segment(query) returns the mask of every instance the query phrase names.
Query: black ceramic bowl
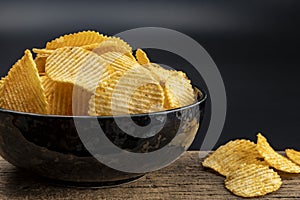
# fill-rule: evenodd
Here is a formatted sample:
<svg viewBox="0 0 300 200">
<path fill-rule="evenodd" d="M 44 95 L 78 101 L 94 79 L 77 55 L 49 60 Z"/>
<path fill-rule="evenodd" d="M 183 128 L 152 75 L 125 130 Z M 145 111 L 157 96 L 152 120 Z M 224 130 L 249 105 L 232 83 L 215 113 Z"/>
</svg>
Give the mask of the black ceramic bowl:
<svg viewBox="0 0 300 200">
<path fill-rule="evenodd" d="M 65 116 L 43 115 L 28 113 L 17 112 L 8 110 L 0 109 L 0 153 L 2 157 L 15 166 L 28 170 L 48 178 L 62 181 L 86 183 L 116 183 L 119 181 L 129 180 L 141 176 L 143 173 L 132 173 L 124 172 L 111 168 L 95 159 L 86 148 L 78 134 L 72 116 Z M 132 152 L 141 153 L 152 152 L 163 147 L 180 149 L 178 156 L 188 148 L 192 142 L 203 117 L 206 95 L 195 88 L 198 100 L 194 104 L 180 108 L 166 111 L 144 114 L 118 116 L 118 119 L 130 118 L 137 124 L 142 126 L 149 123 L 149 116 L 152 116 L 151 120 L 155 124 L 161 123 L 160 116 L 164 114 L 166 118 L 163 128 L 156 134 L 151 137 L 145 138 L 140 138 L 128 135 L 118 128 L 113 117 L 101 116 L 98 117 L 80 116 L 74 118 L 85 121 L 85 129 L 89 132 L 93 132 L 94 125 L 89 122 L 96 118 L 105 134 L 109 140 L 121 149 Z M 177 132 L 179 137 L 174 138 Z"/>
</svg>

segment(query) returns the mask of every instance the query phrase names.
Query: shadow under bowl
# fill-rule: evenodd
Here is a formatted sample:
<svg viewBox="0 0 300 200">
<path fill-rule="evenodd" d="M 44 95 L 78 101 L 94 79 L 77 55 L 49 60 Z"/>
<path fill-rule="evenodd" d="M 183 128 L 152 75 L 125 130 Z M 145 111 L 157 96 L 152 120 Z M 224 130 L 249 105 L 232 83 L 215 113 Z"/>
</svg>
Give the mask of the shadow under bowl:
<svg viewBox="0 0 300 200">
<path fill-rule="evenodd" d="M 101 116 L 97 117 L 87 116 L 61 116 L 32 114 L 0 109 L 0 153 L 3 158 L 15 166 L 31 171 L 39 175 L 52 179 L 62 181 L 80 183 L 115 183 L 133 179 L 139 177 L 145 173 L 135 173 L 123 171 L 109 166 L 105 163 L 102 163 L 93 156 L 99 149 L 92 149 L 102 144 L 96 138 L 92 138 L 93 144 L 91 145 L 83 139 L 82 133 L 97 133 L 99 130 L 99 125 L 110 142 L 122 152 L 146 153 L 153 152 L 162 148 L 166 148 L 173 152 L 172 162 L 178 158 L 191 144 L 202 121 L 205 108 L 206 95 L 196 88 L 197 100 L 194 104 L 176 109 L 145 114 L 141 114 L 118 116 Z M 151 121 L 149 132 L 142 132 L 150 137 L 137 137 L 136 135 L 128 134 L 121 129 L 116 122 L 130 119 L 139 126 L 147 126 Z M 151 127 L 155 127 L 163 124 L 161 129 L 158 133 L 151 135 Z M 81 135 L 79 134 L 78 121 L 81 125 Z M 101 146 L 100 151 L 106 147 Z M 95 123 L 95 119 L 98 124 L 96 127 Z M 106 154 L 110 153 L 106 149 Z"/>
</svg>

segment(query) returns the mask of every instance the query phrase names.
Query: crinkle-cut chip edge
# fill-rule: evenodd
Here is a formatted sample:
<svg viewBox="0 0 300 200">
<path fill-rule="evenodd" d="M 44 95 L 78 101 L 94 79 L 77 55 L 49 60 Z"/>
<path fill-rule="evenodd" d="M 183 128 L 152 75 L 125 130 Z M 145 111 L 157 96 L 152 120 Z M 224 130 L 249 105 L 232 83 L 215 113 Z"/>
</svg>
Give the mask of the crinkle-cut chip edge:
<svg viewBox="0 0 300 200">
<path fill-rule="evenodd" d="M 37 54 L 42 54 L 40 55 L 48 56 L 53 53 L 54 50 L 44 49 L 33 48 L 32 51 Z"/>
<path fill-rule="evenodd" d="M 100 32 L 93 31 L 87 30 L 89 31 L 82 31 L 74 33 L 64 35 L 54 39 L 46 44 L 46 49 L 55 49 L 66 46 L 81 46 L 95 43 L 99 43 L 103 41 L 103 40 L 108 37 L 104 35 L 99 33 Z M 94 36 L 89 38 L 90 41 L 86 41 L 79 43 L 78 40 L 79 42 L 78 38 L 85 36 L 86 38 L 83 39 L 87 39 L 87 36 L 87 35 L 92 36 L 90 35 Z M 68 44 L 68 42 L 72 41 L 73 39 L 73 44 Z M 76 38 L 77 36 L 77 39 L 74 39 Z"/>
<path fill-rule="evenodd" d="M 274 150 L 268 142 L 266 138 L 260 133 L 258 133 L 257 136 L 257 145 L 256 147 L 259 153 L 269 165 L 270 166 L 278 170 L 283 171 L 289 173 L 300 173 L 300 166 L 291 161 L 286 157 L 285 157 Z"/>
<path fill-rule="evenodd" d="M 125 41 L 118 37 L 108 37 L 97 46 L 93 49 L 92 50 L 92 51 L 101 56 L 103 54 L 109 52 L 118 52 L 126 55 L 130 57 L 131 54 L 132 56 L 132 47 L 127 43 Z"/>
<path fill-rule="evenodd" d="M 298 165 L 300 165 L 300 152 L 293 149 L 286 149 L 285 152 L 288 158 L 289 159 Z"/>
<path fill-rule="evenodd" d="M 146 53 L 141 49 L 137 49 L 136 52 L 136 54 L 135 55 L 137 60 L 139 64 L 144 65 L 149 64 L 150 62 L 150 61 Z"/>
</svg>

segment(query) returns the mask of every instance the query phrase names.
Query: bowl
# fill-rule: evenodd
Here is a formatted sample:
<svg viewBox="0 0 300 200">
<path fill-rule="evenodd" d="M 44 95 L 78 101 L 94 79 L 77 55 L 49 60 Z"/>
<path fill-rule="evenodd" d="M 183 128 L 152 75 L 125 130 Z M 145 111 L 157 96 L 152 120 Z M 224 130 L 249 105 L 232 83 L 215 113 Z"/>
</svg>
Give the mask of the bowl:
<svg viewBox="0 0 300 200">
<path fill-rule="evenodd" d="M 97 183 L 100 185 L 113 185 L 137 178 L 143 175 L 143 172 L 128 172 L 116 169 L 102 162 L 95 158 L 78 133 L 76 125 L 74 121 L 84 121 L 84 129 L 88 132 L 92 133 L 96 131 L 94 123 L 96 119 L 108 139 L 121 150 L 137 153 L 146 153 L 153 152 L 162 148 L 169 148 L 172 152 L 178 151 L 173 160 L 177 159 L 191 144 L 202 121 L 205 108 L 206 94 L 195 88 L 197 97 L 197 101 L 193 104 L 176 109 L 145 114 L 141 114 L 118 116 L 114 117 L 110 116 L 101 116 L 97 117 L 87 116 L 69 116 L 45 115 L 12 111 L 10 110 L 0 109 L 0 154 L 6 160 L 17 167 L 25 169 L 47 178 L 70 183 L 80 183 L 84 184 Z M 121 120 L 131 118 L 133 122 L 141 126 L 149 124 L 149 120 L 151 116 L 151 123 L 158 125 L 162 123 L 161 117 L 165 115 L 165 121 L 162 129 L 156 134 L 149 137 L 138 137 L 124 133 L 124 131 L 117 126 L 115 118 Z"/>
</svg>

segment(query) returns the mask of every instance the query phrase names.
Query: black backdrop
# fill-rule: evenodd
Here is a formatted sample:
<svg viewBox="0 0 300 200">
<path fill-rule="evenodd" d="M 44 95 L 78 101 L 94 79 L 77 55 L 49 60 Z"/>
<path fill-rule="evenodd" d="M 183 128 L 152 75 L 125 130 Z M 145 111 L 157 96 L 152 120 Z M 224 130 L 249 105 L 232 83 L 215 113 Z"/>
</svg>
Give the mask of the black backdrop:
<svg viewBox="0 0 300 200">
<path fill-rule="evenodd" d="M 228 110 L 225 126 L 217 146 L 231 139 L 241 137 L 255 140 L 256 132 L 261 131 L 266 135 L 276 149 L 283 149 L 287 147 L 293 147 L 300 150 L 300 135 L 299 131 L 300 103 L 299 55 L 300 39 L 300 2 L 296 0 L 262 0 L 242 1 L 238 0 L 208 1 L 125 1 L 118 0 L 111 1 L 30 1 L 12 1 L 0 3 L 0 76 L 5 75 L 13 63 L 20 57 L 26 48 L 43 47 L 45 42 L 60 35 L 81 30 L 93 29 L 110 35 L 136 27 L 153 26 L 171 28 L 186 34 L 198 41 L 209 53 L 219 68 L 225 84 L 228 101 Z M 155 61 L 166 63 L 173 67 L 186 71 L 196 85 L 201 84 L 200 77 L 192 73 L 191 67 L 188 63 L 181 59 L 174 58 L 166 52 L 156 52 L 149 50 L 150 58 Z M 205 130 L 205 124 L 196 137 L 191 149 L 199 149 Z"/>
</svg>

